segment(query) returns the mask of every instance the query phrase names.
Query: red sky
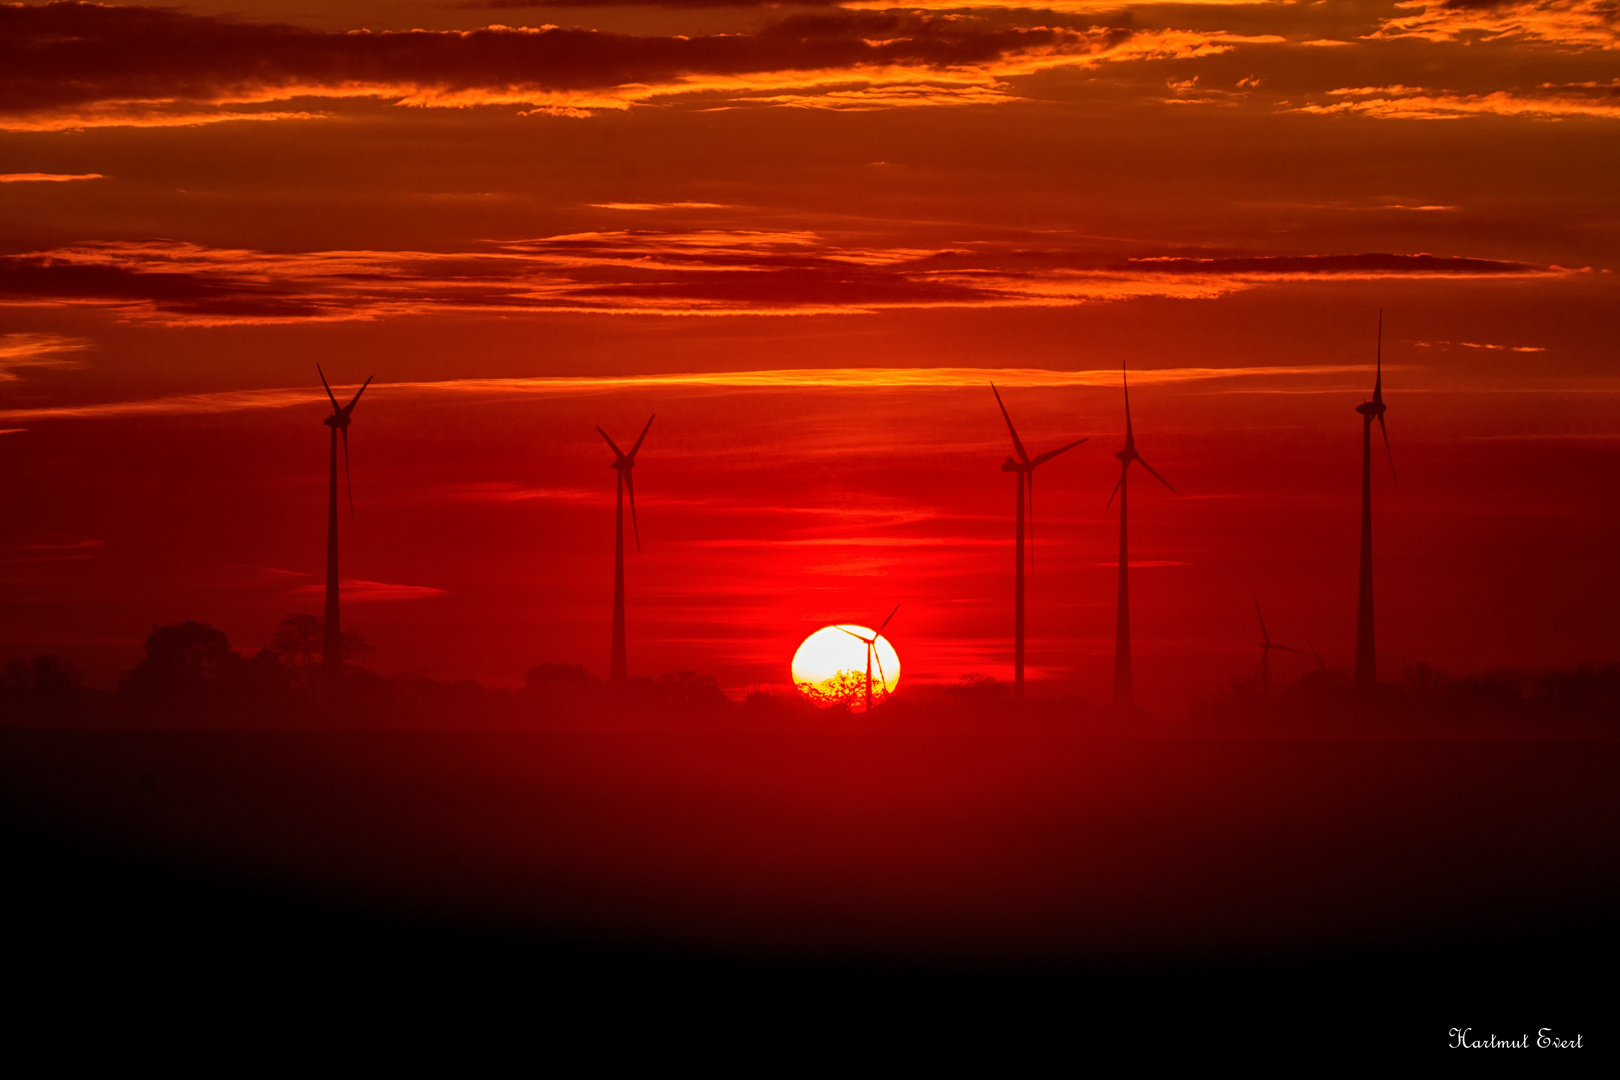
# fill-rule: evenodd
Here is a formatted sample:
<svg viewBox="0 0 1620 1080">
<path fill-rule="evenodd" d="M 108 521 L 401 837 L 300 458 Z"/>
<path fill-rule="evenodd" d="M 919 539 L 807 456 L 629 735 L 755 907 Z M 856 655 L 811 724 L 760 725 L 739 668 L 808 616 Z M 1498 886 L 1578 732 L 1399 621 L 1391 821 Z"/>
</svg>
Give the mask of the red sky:
<svg viewBox="0 0 1620 1080">
<path fill-rule="evenodd" d="M 658 413 L 636 472 L 645 553 L 628 559 L 631 672 L 697 669 L 734 688 L 783 683 L 795 644 L 822 623 L 874 619 L 903 602 L 891 635 L 911 680 L 1010 674 L 1013 486 L 998 464 L 1011 448 L 987 385 L 994 378 L 1032 451 L 1092 439 L 1039 471 L 1030 655 L 1037 690 L 1106 698 L 1112 646 L 1114 517 L 1104 509 L 1124 428 L 1116 371 L 1129 364 L 1139 448 L 1180 493 L 1132 485 L 1137 696 L 1150 708 L 1175 709 L 1256 661 L 1255 596 L 1276 638 L 1347 667 L 1353 647 L 1360 424 L 1380 308 L 1397 484 L 1375 475 L 1379 636 L 1385 675 L 1419 658 L 1458 671 L 1615 658 L 1616 262 L 1620 31 L 1612 2 L 965 5 L 290 3 L 149 7 L 53 3 L 0 5 L 0 485 L 0 656 L 57 650 L 107 677 L 133 663 L 152 624 L 197 617 L 255 650 L 288 612 L 320 610 L 327 435 L 315 364 L 346 385 L 376 375 L 351 428 L 356 516 L 343 524 L 348 624 L 371 638 L 375 669 L 510 684 L 543 659 L 607 669 L 613 476 L 595 424 L 625 439 Z"/>
</svg>

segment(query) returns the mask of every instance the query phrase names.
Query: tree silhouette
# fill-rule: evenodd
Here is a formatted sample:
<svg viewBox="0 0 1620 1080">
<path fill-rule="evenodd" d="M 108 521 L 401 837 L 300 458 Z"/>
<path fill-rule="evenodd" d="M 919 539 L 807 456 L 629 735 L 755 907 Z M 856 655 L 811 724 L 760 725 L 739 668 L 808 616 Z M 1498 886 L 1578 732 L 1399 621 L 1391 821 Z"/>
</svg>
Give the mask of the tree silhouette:
<svg viewBox="0 0 1620 1080">
<path fill-rule="evenodd" d="M 841 670 L 834 675 L 817 683 L 799 683 L 799 690 L 809 701 L 821 708 L 839 707 L 851 710 L 863 707 L 867 688 L 867 677 L 864 671 Z M 888 697 L 886 684 L 874 679 L 872 685 L 872 700 L 875 707 Z"/>
<path fill-rule="evenodd" d="M 290 614 L 281 621 L 268 647 L 280 658 L 282 663 L 300 674 L 319 667 L 323 632 L 323 619 L 318 616 L 303 614 Z"/>
<path fill-rule="evenodd" d="M 268 647 L 281 663 L 295 674 L 296 685 L 311 688 L 319 677 L 323 658 L 325 621 L 323 617 L 305 614 L 289 614 L 281 622 Z M 342 634 L 342 659 L 346 669 L 355 666 L 359 658 L 373 648 L 360 633 L 347 631 Z"/>
<path fill-rule="evenodd" d="M 659 681 L 659 689 L 665 704 L 686 709 L 723 707 L 729 700 L 713 677 L 685 670 L 664 674 Z"/>
<path fill-rule="evenodd" d="M 547 662 L 535 666 L 526 671 L 525 686 L 530 693 L 549 698 L 571 698 L 580 696 L 600 686 L 600 681 L 589 675 L 581 665 L 567 665 Z"/>
<path fill-rule="evenodd" d="M 227 689 L 242 662 L 240 655 L 231 650 L 226 634 L 209 625 L 189 620 L 182 623 L 156 627 L 149 635 L 144 647 L 145 657 L 123 679 L 119 691 L 128 698 L 149 701 L 196 701 L 206 698 L 217 698 Z"/>
</svg>

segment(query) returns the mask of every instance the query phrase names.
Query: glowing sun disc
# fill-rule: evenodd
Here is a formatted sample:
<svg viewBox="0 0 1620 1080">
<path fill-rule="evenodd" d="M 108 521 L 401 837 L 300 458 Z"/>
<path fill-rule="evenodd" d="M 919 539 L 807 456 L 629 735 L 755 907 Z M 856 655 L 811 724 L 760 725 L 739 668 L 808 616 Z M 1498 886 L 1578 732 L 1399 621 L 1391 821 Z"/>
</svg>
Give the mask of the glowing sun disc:
<svg viewBox="0 0 1620 1080">
<path fill-rule="evenodd" d="M 873 639 L 875 631 L 852 623 L 823 627 L 805 639 L 794 655 L 791 671 L 796 687 L 812 702 L 824 706 L 845 704 L 856 711 L 864 711 L 867 671 L 868 639 Z M 900 663 L 897 652 L 885 637 L 876 635 L 871 672 L 871 690 L 874 701 L 895 691 L 899 681 Z"/>
</svg>

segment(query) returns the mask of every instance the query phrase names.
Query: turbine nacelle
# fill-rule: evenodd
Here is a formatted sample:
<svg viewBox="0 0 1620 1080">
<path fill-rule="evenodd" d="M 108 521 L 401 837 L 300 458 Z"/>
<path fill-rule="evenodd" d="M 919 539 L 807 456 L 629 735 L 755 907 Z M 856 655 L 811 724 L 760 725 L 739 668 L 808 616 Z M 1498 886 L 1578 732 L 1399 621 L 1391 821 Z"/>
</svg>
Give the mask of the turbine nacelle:
<svg viewBox="0 0 1620 1080">
<path fill-rule="evenodd" d="M 1370 430 L 1371 423 L 1376 419 L 1379 424 L 1393 479 L 1395 474 L 1384 415 L 1387 407 L 1382 398 L 1381 383 L 1381 336 L 1382 310 L 1379 314 L 1375 382 L 1372 399 L 1357 406 L 1355 411 L 1364 417 L 1364 421 Z"/>
<path fill-rule="evenodd" d="M 621 481 L 628 492 L 637 551 L 641 550 L 633 480 L 633 469 L 636 457 L 656 414 L 652 414 L 628 454 L 622 451 L 599 424 L 597 430 L 613 451 L 616 459 L 609 463 L 611 468 L 620 473 Z M 619 521 L 622 528 L 622 515 Z"/>
<path fill-rule="evenodd" d="M 340 406 L 318 363 L 317 370 L 333 409 L 333 414 L 323 419 L 323 423 L 334 431 L 334 435 L 342 435 L 345 477 L 352 517 L 353 513 L 352 480 L 350 476 L 347 437 L 347 429 L 350 424 L 352 414 L 360 398 L 374 376 L 368 377 L 347 405 Z"/>
<path fill-rule="evenodd" d="M 900 605 L 898 603 L 869 638 L 846 625 L 839 625 L 835 628 L 862 642 L 866 648 L 865 704 L 868 710 L 872 707 L 874 694 L 872 690 L 871 669 L 875 661 L 877 667 L 880 681 L 886 690 L 888 683 L 882 669 L 881 657 L 876 647 L 883 631 L 897 612 Z"/>
<path fill-rule="evenodd" d="M 333 410 L 333 415 L 322 420 L 328 426 L 340 429 L 348 426 L 352 413 L 365 390 L 374 376 L 368 377 L 347 405 L 340 406 L 318 363 L 317 369 Z"/>
</svg>

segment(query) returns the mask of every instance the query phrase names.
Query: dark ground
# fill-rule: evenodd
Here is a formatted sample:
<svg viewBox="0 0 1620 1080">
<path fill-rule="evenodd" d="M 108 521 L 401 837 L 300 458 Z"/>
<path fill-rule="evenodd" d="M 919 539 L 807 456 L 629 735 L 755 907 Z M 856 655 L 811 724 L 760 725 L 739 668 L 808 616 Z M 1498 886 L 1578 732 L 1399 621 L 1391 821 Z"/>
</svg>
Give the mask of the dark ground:
<svg viewBox="0 0 1620 1080">
<path fill-rule="evenodd" d="M 1301 1064 L 1365 1055 L 1449 1054 L 1447 1031 L 1585 1033 L 1581 1062 L 1596 1061 L 1614 1034 L 1613 975 L 1620 939 L 1620 743 L 1590 738 L 1125 737 L 1030 727 L 997 731 L 746 730 L 703 728 L 566 732 L 0 730 L 11 981 L 30 1013 L 195 1018 L 282 1041 L 329 1024 L 352 1034 L 376 1016 L 424 1037 L 458 1015 L 499 1038 L 575 1039 L 597 1030 L 669 1030 L 684 1046 L 710 1055 L 762 1031 L 812 1055 L 861 1030 L 913 1049 L 1012 1056 L 1042 1045 L 1081 1060 L 1109 1045 L 1152 1056 L 1180 1049 L 1212 1062 L 1288 1053 Z"/>
</svg>

